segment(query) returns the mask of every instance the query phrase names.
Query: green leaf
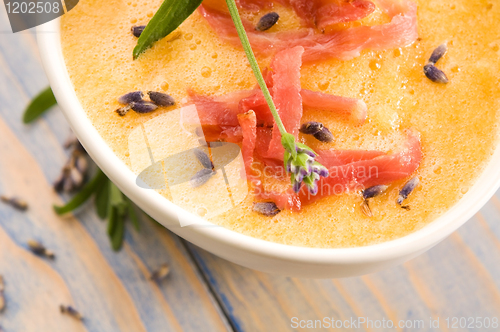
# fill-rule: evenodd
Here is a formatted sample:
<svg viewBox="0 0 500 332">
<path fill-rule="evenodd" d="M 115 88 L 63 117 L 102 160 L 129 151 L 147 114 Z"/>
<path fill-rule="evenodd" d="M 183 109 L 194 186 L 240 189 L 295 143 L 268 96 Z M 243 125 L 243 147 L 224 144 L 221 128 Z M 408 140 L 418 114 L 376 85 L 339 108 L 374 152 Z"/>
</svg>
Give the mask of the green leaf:
<svg viewBox="0 0 500 332">
<path fill-rule="evenodd" d="M 95 204 L 97 212 L 97 213 L 101 219 L 105 219 L 108 215 L 108 209 L 110 197 L 110 180 L 108 179 L 96 193 L 95 198 Z"/>
<path fill-rule="evenodd" d="M 138 40 L 137 46 L 133 49 L 133 58 L 136 59 L 142 53 L 153 45 L 157 41 L 167 36 L 181 25 L 201 4 L 202 0 L 165 0 L 144 30 Z"/>
<path fill-rule="evenodd" d="M 111 207 L 109 212 L 108 215 L 109 215 L 107 229 L 107 233 L 110 238 L 111 239 L 114 232 L 116 228 L 117 222 L 118 212 L 117 214 L 117 209 L 113 207 Z"/>
<path fill-rule="evenodd" d="M 60 215 L 73 211 L 87 201 L 91 196 L 94 193 L 103 185 L 106 178 L 105 174 L 100 170 L 98 170 L 94 178 L 83 187 L 80 192 L 79 192 L 64 206 L 55 206 L 54 204 L 54 209 L 57 214 Z"/>
<path fill-rule="evenodd" d="M 123 243 L 125 231 L 125 222 L 124 217 L 123 215 L 118 218 L 116 227 L 115 231 L 111 237 L 111 244 L 114 251 L 119 251 L 121 248 Z"/>
<path fill-rule="evenodd" d="M 135 211 L 134 205 L 132 201 L 126 197 L 125 198 L 128 204 L 128 215 L 135 229 L 139 232 L 140 230 L 140 226 L 139 221 L 137 215 Z"/>
<path fill-rule="evenodd" d="M 119 209 L 116 206 L 111 209 L 110 217 L 108 221 L 108 227 L 107 231 L 113 250 L 117 251 L 120 250 L 123 242 L 125 230 L 125 214 L 120 213 Z"/>
<path fill-rule="evenodd" d="M 109 204 L 113 207 L 117 208 L 117 210 L 120 215 L 124 215 L 126 213 L 127 205 L 123 194 L 115 184 L 110 181 L 109 186 L 110 184 L 110 191 Z"/>
<path fill-rule="evenodd" d="M 57 102 L 52 91 L 50 87 L 48 87 L 35 97 L 28 106 L 25 111 L 23 117 L 23 123 L 27 124 L 32 122 L 40 116 L 46 111 L 57 104 Z"/>
</svg>

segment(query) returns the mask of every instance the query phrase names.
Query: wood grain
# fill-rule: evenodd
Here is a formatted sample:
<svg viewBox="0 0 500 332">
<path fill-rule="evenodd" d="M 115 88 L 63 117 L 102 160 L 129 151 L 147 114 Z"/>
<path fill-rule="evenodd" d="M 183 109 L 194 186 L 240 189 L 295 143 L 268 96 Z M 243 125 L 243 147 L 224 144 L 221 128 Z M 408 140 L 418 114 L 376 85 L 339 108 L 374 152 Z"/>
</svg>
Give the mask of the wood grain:
<svg viewBox="0 0 500 332">
<path fill-rule="evenodd" d="M 24 126 L 20 120 L 23 110 L 29 99 L 48 83 L 39 61 L 33 35 L 28 33 L 14 35 L 3 34 L 0 40 L 0 179 L 0 193 L 22 196 L 31 206 L 26 213 L 21 213 L 4 204 L 0 204 L 0 274 L 5 275 L 7 308 L 0 316 L 0 325 L 7 331 L 195 331 L 203 330 L 222 331 L 230 329 L 228 323 L 192 261 L 182 241 L 142 216 L 140 234 L 129 227 L 124 250 L 119 253 L 112 252 L 105 230 L 105 225 L 96 215 L 92 207 L 84 207 L 75 216 L 59 217 L 54 214 L 51 204 L 63 202 L 50 186 L 68 157 L 61 145 L 71 131 L 59 111 L 50 112 L 34 125 Z M 57 257 L 53 262 L 35 256 L 26 249 L 26 241 L 32 238 L 39 240 L 56 253 Z M 167 261 L 173 270 L 167 279 L 158 284 L 149 280 L 150 272 Z M 59 313 L 59 304 L 71 304 L 85 316 L 83 323 Z M 1 11 L 0 30 L 5 29 L 6 19 Z"/>
</svg>

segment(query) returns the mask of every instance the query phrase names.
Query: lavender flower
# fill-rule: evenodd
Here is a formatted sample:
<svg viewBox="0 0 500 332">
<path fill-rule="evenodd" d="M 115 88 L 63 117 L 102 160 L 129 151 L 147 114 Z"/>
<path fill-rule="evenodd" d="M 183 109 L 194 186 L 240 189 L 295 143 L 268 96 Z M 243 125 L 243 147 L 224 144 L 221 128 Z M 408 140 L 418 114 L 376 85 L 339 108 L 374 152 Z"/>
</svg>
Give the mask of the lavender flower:
<svg viewBox="0 0 500 332">
<path fill-rule="evenodd" d="M 316 154 L 312 149 L 301 143 L 295 141 L 295 137 L 289 133 L 282 135 L 282 145 L 284 146 L 285 150 L 284 162 L 287 172 L 291 173 L 291 179 L 293 190 L 297 193 L 300 191 L 302 184 L 305 184 L 311 195 L 316 195 L 318 192 L 318 182 L 321 177 L 327 177 L 329 173 L 326 167 L 325 167 L 315 160 Z"/>
</svg>

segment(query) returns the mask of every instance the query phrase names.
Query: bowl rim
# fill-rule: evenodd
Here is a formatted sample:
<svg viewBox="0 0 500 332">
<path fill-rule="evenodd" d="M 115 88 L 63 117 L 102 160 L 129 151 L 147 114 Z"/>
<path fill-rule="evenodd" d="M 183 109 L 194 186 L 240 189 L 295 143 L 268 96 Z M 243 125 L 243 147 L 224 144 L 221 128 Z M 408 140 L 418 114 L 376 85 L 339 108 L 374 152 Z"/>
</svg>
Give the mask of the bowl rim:
<svg viewBox="0 0 500 332">
<path fill-rule="evenodd" d="M 324 248 L 302 247 L 271 242 L 246 235 L 219 226 L 213 227 L 174 227 L 163 222 L 166 218 L 171 220 L 178 216 L 196 220 L 197 224 L 204 226 L 213 226 L 215 225 L 178 207 L 155 191 L 141 188 L 136 185 L 136 176 L 115 154 L 99 134 L 88 118 L 77 97 L 66 67 L 62 52 L 60 33 L 60 17 L 37 27 L 36 32 L 39 50 L 46 73 L 57 100 L 69 124 L 94 161 L 119 188 L 145 211 L 173 232 L 189 241 L 202 237 L 234 249 L 263 256 L 301 263 L 311 263 L 327 265 L 334 264 L 356 264 L 371 263 L 396 259 L 428 249 L 449 235 L 468 220 L 491 198 L 500 186 L 500 172 L 496 171 L 500 165 L 500 149 L 496 149 L 490 160 L 471 188 L 458 202 L 442 215 L 422 228 L 398 239 L 361 247 L 343 248 Z M 206 249 L 203 242 L 193 241 L 196 245 Z"/>
</svg>

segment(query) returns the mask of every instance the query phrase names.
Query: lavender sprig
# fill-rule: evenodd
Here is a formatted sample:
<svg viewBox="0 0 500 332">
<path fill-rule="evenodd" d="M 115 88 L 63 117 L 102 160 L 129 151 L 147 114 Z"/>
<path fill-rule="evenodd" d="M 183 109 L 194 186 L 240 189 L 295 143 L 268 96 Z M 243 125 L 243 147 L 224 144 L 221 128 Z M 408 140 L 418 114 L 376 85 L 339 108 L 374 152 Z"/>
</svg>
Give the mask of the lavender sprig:
<svg viewBox="0 0 500 332">
<path fill-rule="evenodd" d="M 282 137 L 281 141 L 285 151 L 284 158 L 285 168 L 291 175 L 291 179 L 293 190 L 297 193 L 299 192 L 303 182 L 313 196 L 318 193 L 318 182 L 320 178 L 328 176 L 328 170 L 314 159 L 318 155 L 311 149 L 302 143 L 296 142 L 295 137 L 287 132 L 278 113 L 257 62 L 242 22 L 236 5 L 235 0 L 226 0 L 228 8 L 244 50 L 257 81 L 261 89 Z"/>
<path fill-rule="evenodd" d="M 291 179 L 293 190 L 297 193 L 300 191 L 302 184 L 305 184 L 310 194 L 315 195 L 318 193 L 318 182 L 321 177 L 327 177 L 329 173 L 326 167 L 325 167 L 315 160 L 316 154 L 311 148 L 301 143 L 295 141 L 295 137 L 290 134 L 286 133 L 282 135 L 282 144 L 285 148 L 284 165 L 287 172 L 291 174 Z"/>
</svg>

